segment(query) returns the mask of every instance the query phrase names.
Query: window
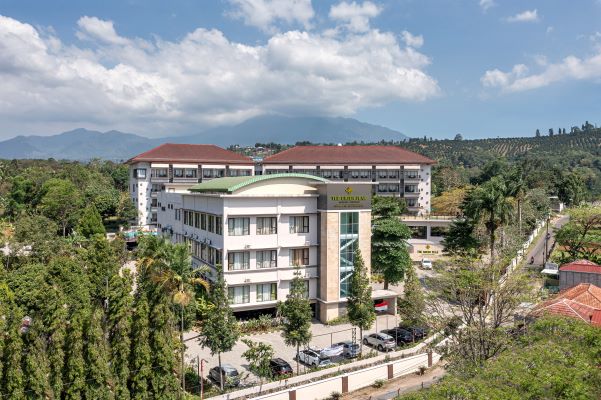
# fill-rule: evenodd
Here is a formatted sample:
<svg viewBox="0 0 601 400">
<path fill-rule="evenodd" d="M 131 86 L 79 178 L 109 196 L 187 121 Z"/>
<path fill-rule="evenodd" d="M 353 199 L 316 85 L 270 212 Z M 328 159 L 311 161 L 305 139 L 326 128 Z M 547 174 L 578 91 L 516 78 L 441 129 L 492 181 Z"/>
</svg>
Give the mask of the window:
<svg viewBox="0 0 601 400">
<path fill-rule="evenodd" d="M 277 300 L 277 283 L 269 283 L 267 284 L 260 284 L 256 285 L 256 301 L 259 302 L 270 301 Z"/>
<path fill-rule="evenodd" d="M 210 215 L 207 215 L 207 231 L 213 233 L 215 233 L 215 217 L 216 216 L 208 214 Z"/>
<path fill-rule="evenodd" d="M 250 218 L 228 218 L 228 236 L 236 236 L 249 235 Z"/>
<path fill-rule="evenodd" d="M 244 270 L 249 269 L 250 264 L 249 262 L 250 256 L 250 252 L 228 252 L 228 270 Z"/>
<path fill-rule="evenodd" d="M 200 226 L 200 214 L 199 212 L 195 212 L 194 215 L 194 226 L 195 228 L 199 228 Z"/>
<path fill-rule="evenodd" d="M 182 168 L 174 168 L 173 170 L 173 174 L 174 178 L 183 178 L 184 176 L 184 169 Z"/>
<path fill-rule="evenodd" d="M 389 170 L 388 173 L 388 178 L 391 179 L 398 179 L 399 177 L 399 170 Z"/>
<path fill-rule="evenodd" d="M 302 248 L 300 249 L 291 249 L 290 252 L 290 266 L 305 266 L 309 265 L 309 248 Z"/>
<path fill-rule="evenodd" d="M 209 248 L 207 244 L 203 243 L 201 243 L 201 250 L 200 257 L 202 261 L 208 262 L 209 257 L 208 252 L 209 254 Z"/>
<path fill-rule="evenodd" d="M 418 201 L 414 198 L 409 198 L 405 199 L 405 200 L 408 207 L 415 207 L 417 202 Z"/>
<path fill-rule="evenodd" d="M 152 168 L 151 171 L 152 177 L 157 178 L 168 178 L 168 168 Z"/>
<path fill-rule="evenodd" d="M 290 233 L 308 233 L 309 231 L 309 217 L 307 216 L 291 216 L 290 219 Z"/>
<path fill-rule="evenodd" d="M 330 170 L 323 170 L 322 175 L 323 178 L 331 178 L 332 176 L 332 171 Z"/>
<path fill-rule="evenodd" d="M 391 192 L 398 192 L 399 190 L 399 185 L 395 184 L 389 184 L 388 187 L 388 191 Z"/>
<path fill-rule="evenodd" d="M 134 178 L 145 179 L 146 177 L 146 169 L 134 169 Z"/>
<path fill-rule="evenodd" d="M 207 214 L 203 213 L 201 213 L 200 225 L 200 229 L 205 230 L 206 230 Z"/>
<path fill-rule="evenodd" d="M 378 178 L 383 179 L 387 178 L 387 170 L 378 170 Z"/>
<path fill-rule="evenodd" d="M 175 220 L 181 220 L 181 209 L 176 209 L 175 212 Z"/>
<path fill-rule="evenodd" d="M 406 174 L 406 178 L 409 179 L 417 179 L 418 177 L 418 172 L 416 171 L 407 171 Z"/>
<path fill-rule="evenodd" d="M 256 226 L 257 224 L 256 233 L 258 235 L 262 235 L 277 234 L 277 217 L 257 217 Z"/>
<path fill-rule="evenodd" d="M 351 173 L 351 177 L 354 179 L 358 179 L 360 174 L 361 173 L 357 170 L 352 170 Z"/>
<path fill-rule="evenodd" d="M 408 193 L 417 193 L 417 186 L 415 185 L 406 185 L 405 188 L 405 192 Z"/>
<path fill-rule="evenodd" d="M 256 251 L 256 269 L 269 268 L 277 268 L 277 250 L 265 250 L 263 251 Z"/>
<path fill-rule="evenodd" d="M 387 192 L 387 185 L 385 184 L 379 184 L 377 187 L 378 192 Z"/>
<path fill-rule="evenodd" d="M 223 224 L 222 217 L 217 216 L 216 218 L 215 216 L 215 233 L 219 235 L 223 235 Z"/>
<path fill-rule="evenodd" d="M 189 168 L 185 169 L 185 178 L 192 179 L 198 178 L 197 177 L 197 169 L 192 169 Z"/>
<path fill-rule="evenodd" d="M 362 179 L 366 179 L 371 177 L 371 171 L 367 170 L 361 170 L 360 175 Z"/>
<path fill-rule="evenodd" d="M 237 286 L 228 288 L 228 298 L 230 304 L 238 304 L 249 303 L 250 299 L 250 288 L 249 284 L 244 286 Z"/>
<path fill-rule="evenodd" d="M 339 252 L 340 284 L 340 297 L 342 298 L 347 297 L 351 278 L 354 267 L 354 255 L 358 246 L 359 230 L 359 212 L 341 212 L 340 217 Z"/>
</svg>

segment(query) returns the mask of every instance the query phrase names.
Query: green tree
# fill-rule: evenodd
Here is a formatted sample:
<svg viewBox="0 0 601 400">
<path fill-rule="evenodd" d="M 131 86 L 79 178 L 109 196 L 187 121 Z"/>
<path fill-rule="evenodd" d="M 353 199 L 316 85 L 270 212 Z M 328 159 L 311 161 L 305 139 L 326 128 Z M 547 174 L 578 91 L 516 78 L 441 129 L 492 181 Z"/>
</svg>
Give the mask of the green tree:
<svg viewBox="0 0 601 400">
<path fill-rule="evenodd" d="M 46 342 L 40 322 L 35 318 L 25 337 L 25 346 L 27 350 L 24 355 L 23 370 L 25 378 L 25 390 L 28 398 L 53 398 L 53 393 L 49 382 L 50 370 L 46 349 Z"/>
<path fill-rule="evenodd" d="M 131 348 L 132 314 L 133 298 L 131 294 L 132 284 L 131 275 L 125 270 L 123 278 L 117 274 L 112 277 L 109 283 L 109 289 L 107 321 L 108 338 L 111 354 L 111 368 L 114 379 L 114 388 L 115 398 L 121 400 L 127 400 L 131 397 L 128 388 L 128 381 L 130 373 L 129 364 Z"/>
<path fill-rule="evenodd" d="M 86 399 L 95 399 L 102 400 L 115 398 L 110 388 L 113 386 L 109 362 L 110 358 L 106 340 L 102 326 L 103 312 L 100 308 L 96 308 L 90 314 L 84 328 L 84 348 L 83 348 L 85 364 L 86 376 L 84 395 Z"/>
<path fill-rule="evenodd" d="M 94 235 L 105 235 L 106 231 L 102 222 L 102 218 L 93 203 L 85 208 L 80 218 L 78 227 L 79 233 L 88 238 L 92 237 Z"/>
<path fill-rule="evenodd" d="M 372 326 L 376 318 L 374 304 L 371 296 L 372 289 L 369 277 L 360 250 L 357 249 L 354 256 L 354 266 L 352 274 L 350 278 L 349 291 L 347 299 L 348 317 L 351 324 L 358 327 L 360 331 L 361 345 L 362 347 L 363 334 L 363 330 L 368 329 Z"/>
<path fill-rule="evenodd" d="M 274 350 L 272 346 L 266 343 L 260 342 L 254 342 L 249 339 L 242 339 L 242 342 L 248 346 L 248 349 L 242 353 L 242 357 L 249 363 L 249 369 L 260 378 L 260 385 L 262 388 L 263 379 L 270 378 L 272 374 L 270 362 L 274 355 Z"/>
<path fill-rule="evenodd" d="M 147 400 L 151 398 L 150 387 L 150 381 L 152 373 L 152 367 L 151 350 L 149 338 L 149 308 L 147 299 L 144 293 L 137 293 L 134 305 L 132 326 L 131 341 L 132 345 L 131 350 L 131 359 L 130 363 L 131 367 L 130 374 L 130 384 L 132 399 L 139 400 Z"/>
<path fill-rule="evenodd" d="M 223 273 L 221 266 L 219 266 L 217 272 L 217 279 L 210 294 L 211 303 L 215 306 L 214 310 L 204 322 L 199 339 L 200 346 L 209 348 L 212 356 L 218 354 L 218 364 L 221 368 L 221 353 L 226 352 L 231 350 L 237 341 L 240 335 L 237 322 L 229 305 Z M 220 380 L 220 387 L 223 391 L 223 380 Z"/>
<path fill-rule="evenodd" d="M 570 172 L 560 171 L 558 179 L 555 186 L 555 189 L 560 200 L 568 206 L 576 206 L 582 203 L 585 199 L 586 190 L 585 185 L 580 175 L 575 172 Z"/>
<path fill-rule="evenodd" d="M 62 236 L 66 236 L 68 230 L 74 226 L 82 206 L 83 200 L 80 192 L 74 184 L 68 180 L 53 178 L 45 182 L 43 190 L 45 194 L 42 198 L 39 207 L 43 214 L 58 224 L 62 230 Z"/>
<path fill-rule="evenodd" d="M 374 219 L 386 218 L 390 218 L 399 216 L 406 211 L 406 205 L 403 199 L 397 197 L 389 196 L 382 196 L 374 195 L 372 198 L 372 215 Z"/>
<path fill-rule="evenodd" d="M 424 323 L 426 306 L 423 290 L 414 268 L 410 267 L 407 272 L 404 288 L 403 296 L 398 298 L 398 309 L 401 320 L 411 325 L 419 325 Z"/>
<path fill-rule="evenodd" d="M 582 206 L 569 211 L 570 221 L 564 225 L 557 231 L 555 236 L 558 244 L 565 250 L 560 256 L 560 262 L 569 262 L 581 259 L 587 259 L 594 262 L 601 261 L 601 251 L 598 245 L 601 241 L 601 207 L 597 206 Z"/>
<path fill-rule="evenodd" d="M 384 288 L 388 290 L 389 284 L 397 284 L 403 280 L 406 271 L 411 264 L 411 259 L 409 255 L 407 241 L 411 236 L 411 230 L 396 217 L 385 218 L 377 219 L 372 229 L 372 268 L 374 271 L 382 274 L 384 278 Z"/>
<path fill-rule="evenodd" d="M 84 398 L 86 383 L 86 363 L 84 357 L 84 342 L 83 338 L 84 324 L 84 313 L 88 310 L 78 310 L 71 316 L 66 343 L 66 358 L 64 370 L 64 398 L 68 400 L 79 400 Z"/>
<path fill-rule="evenodd" d="M 296 347 L 297 376 L 300 369 L 299 361 L 300 345 L 307 345 L 310 341 L 312 336 L 311 327 L 312 312 L 309 300 L 306 295 L 306 282 L 301 278 L 301 274 L 297 266 L 294 277 L 290 283 L 290 289 L 285 302 L 278 302 L 278 312 L 283 319 L 281 334 L 286 345 Z"/>
<path fill-rule="evenodd" d="M 511 215 L 512 207 L 507 194 L 508 192 L 504 179 L 500 176 L 495 176 L 480 186 L 470 191 L 466 197 L 464 204 L 464 213 L 469 220 L 477 222 L 483 221 L 489 235 L 490 255 L 490 263 L 492 266 L 495 262 L 495 247 L 496 233 L 498 228 L 507 223 Z"/>
<path fill-rule="evenodd" d="M 98 304 L 104 304 L 109 296 L 109 281 L 113 276 L 118 275 L 120 265 L 116 257 L 113 249 L 107 239 L 103 236 L 93 236 L 89 241 L 86 246 L 85 258 L 87 267 L 88 278 L 90 282 L 90 290 L 92 297 L 96 300 Z"/>
<path fill-rule="evenodd" d="M 24 388 L 25 381 L 21 364 L 23 351 L 23 343 L 20 330 L 21 324 L 21 316 L 13 308 L 8 317 L 8 328 L 5 334 L 3 368 L 2 391 L 3 395 L 10 399 L 20 400 L 25 399 Z"/>
<path fill-rule="evenodd" d="M 474 222 L 467 219 L 458 219 L 453 222 L 443 240 L 444 250 L 445 254 L 453 256 L 467 257 L 474 258 L 478 256 L 482 243 L 476 235 L 475 230 Z"/>
</svg>

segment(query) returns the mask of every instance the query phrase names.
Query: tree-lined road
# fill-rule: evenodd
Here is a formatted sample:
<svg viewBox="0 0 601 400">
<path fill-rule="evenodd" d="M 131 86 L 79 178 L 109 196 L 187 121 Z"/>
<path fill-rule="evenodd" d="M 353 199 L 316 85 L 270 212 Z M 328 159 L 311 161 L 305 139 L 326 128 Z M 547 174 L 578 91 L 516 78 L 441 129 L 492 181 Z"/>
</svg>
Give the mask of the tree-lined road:
<svg viewBox="0 0 601 400">
<path fill-rule="evenodd" d="M 534 258 L 534 265 L 540 266 L 542 267 L 544 263 L 545 245 L 546 235 L 544 232 L 538 239 L 534 245 L 532 246 L 525 259 L 527 263 L 530 263 L 530 259 Z M 569 216 L 561 216 L 553 220 L 549 224 L 549 228 L 548 230 L 549 234 L 547 246 L 549 252 L 552 246 L 555 241 L 555 230 L 560 228 L 569 221 Z M 542 229 L 546 231 L 546 226 Z"/>
</svg>

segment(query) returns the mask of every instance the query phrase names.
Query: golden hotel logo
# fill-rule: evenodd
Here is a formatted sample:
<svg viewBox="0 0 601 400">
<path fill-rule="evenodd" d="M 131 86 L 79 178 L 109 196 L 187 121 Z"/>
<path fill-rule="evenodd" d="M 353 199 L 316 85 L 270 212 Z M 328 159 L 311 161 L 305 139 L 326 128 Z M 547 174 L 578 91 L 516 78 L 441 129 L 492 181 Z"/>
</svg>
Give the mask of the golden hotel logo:
<svg viewBox="0 0 601 400">
<path fill-rule="evenodd" d="M 350 195 L 353 191 L 354 190 L 350 187 L 347 187 L 345 190 L 346 193 Z"/>
</svg>

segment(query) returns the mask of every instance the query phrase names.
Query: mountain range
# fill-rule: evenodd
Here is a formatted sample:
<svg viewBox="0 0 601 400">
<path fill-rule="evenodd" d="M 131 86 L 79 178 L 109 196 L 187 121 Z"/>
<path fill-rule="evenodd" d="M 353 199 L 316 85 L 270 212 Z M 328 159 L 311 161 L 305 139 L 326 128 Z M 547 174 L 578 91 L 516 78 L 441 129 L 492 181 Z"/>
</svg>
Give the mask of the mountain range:
<svg viewBox="0 0 601 400">
<path fill-rule="evenodd" d="M 285 144 L 291 144 L 301 141 L 308 141 L 318 143 L 336 143 L 341 142 L 390 140 L 401 141 L 409 138 L 402 133 L 377 125 L 365 123 L 351 118 L 260 116 L 245 121 L 237 125 L 212 128 L 193 135 L 150 138 L 114 130 L 102 132 L 81 128 L 59 134 L 46 136 L 19 136 L 0 142 L 0 159 L 54 159 L 87 160 L 97 158 L 119 161 L 126 159 L 164 143 L 189 143 L 194 144 L 207 143 L 225 146 L 233 144 L 252 145 L 258 142 L 264 143 L 273 142 Z"/>
</svg>

